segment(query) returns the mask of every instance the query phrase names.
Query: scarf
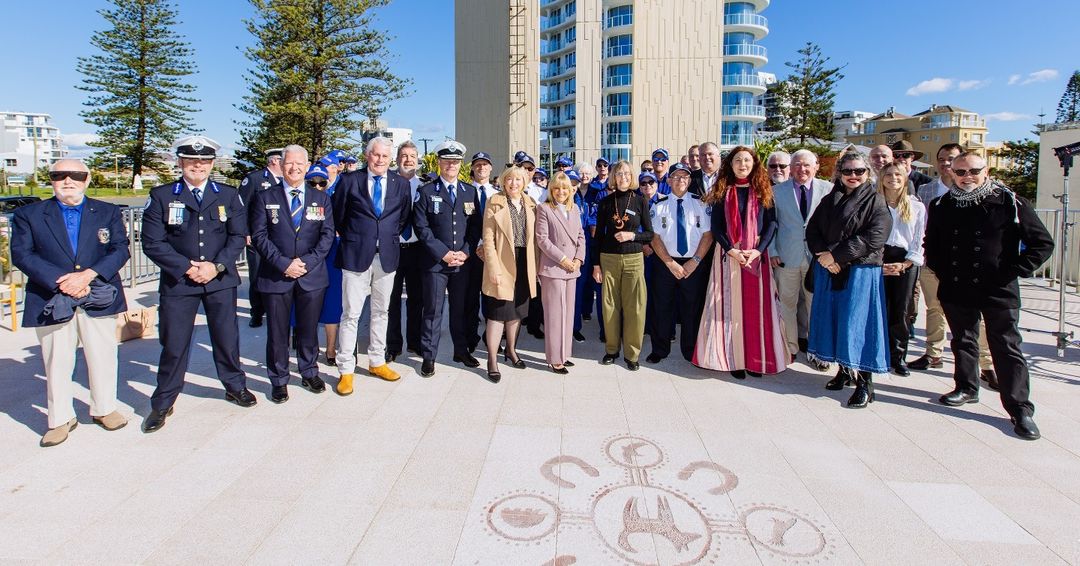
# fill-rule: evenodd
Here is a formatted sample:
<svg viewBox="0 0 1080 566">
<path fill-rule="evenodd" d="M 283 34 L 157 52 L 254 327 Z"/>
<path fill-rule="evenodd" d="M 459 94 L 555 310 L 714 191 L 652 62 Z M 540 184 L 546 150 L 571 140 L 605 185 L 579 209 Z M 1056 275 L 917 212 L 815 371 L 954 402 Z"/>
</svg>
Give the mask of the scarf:
<svg viewBox="0 0 1080 566">
<path fill-rule="evenodd" d="M 757 220 L 760 204 L 747 180 L 737 180 L 734 186 L 725 194 L 725 217 L 727 225 L 727 235 L 734 248 L 743 250 L 755 248 L 759 239 Z M 737 190 L 741 188 L 748 188 L 748 194 L 745 226 L 743 223 L 739 208 Z"/>
<path fill-rule="evenodd" d="M 1002 188 L 1006 188 L 995 180 L 988 179 L 985 183 L 971 191 L 965 191 L 957 187 L 953 187 L 949 191 L 958 208 L 965 208 L 980 205 L 983 200 L 988 196 L 994 193 L 995 189 Z"/>
</svg>

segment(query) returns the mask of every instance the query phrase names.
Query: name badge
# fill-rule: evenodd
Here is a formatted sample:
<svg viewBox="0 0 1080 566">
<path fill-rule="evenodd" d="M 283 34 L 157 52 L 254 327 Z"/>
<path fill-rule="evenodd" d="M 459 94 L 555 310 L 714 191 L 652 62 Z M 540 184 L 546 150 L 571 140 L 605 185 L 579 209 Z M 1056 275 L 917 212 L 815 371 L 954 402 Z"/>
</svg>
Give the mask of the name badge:
<svg viewBox="0 0 1080 566">
<path fill-rule="evenodd" d="M 467 215 L 472 215 L 475 209 L 475 202 L 463 202 L 464 213 Z"/>
<path fill-rule="evenodd" d="M 218 214 L 220 222 L 226 222 L 228 218 L 227 219 L 226 207 L 223 205 L 218 205 Z"/>
<path fill-rule="evenodd" d="M 175 201 L 168 204 L 167 225 L 179 225 L 183 224 L 185 217 L 185 205 L 181 202 Z"/>
<path fill-rule="evenodd" d="M 632 210 L 625 210 L 625 213 L 634 216 L 636 216 L 636 212 Z"/>
</svg>

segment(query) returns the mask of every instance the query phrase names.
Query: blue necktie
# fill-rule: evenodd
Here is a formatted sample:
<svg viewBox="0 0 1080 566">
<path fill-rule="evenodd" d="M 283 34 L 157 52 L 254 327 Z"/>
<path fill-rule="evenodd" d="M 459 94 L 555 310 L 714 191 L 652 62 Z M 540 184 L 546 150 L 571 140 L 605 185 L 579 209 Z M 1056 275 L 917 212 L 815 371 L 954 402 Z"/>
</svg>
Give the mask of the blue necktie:
<svg viewBox="0 0 1080 566">
<path fill-rule="evenodd" d="M 202 201 L 201 196 L 201 189 L 197 188 L 193 188 L 192 193 L 196 201 L 200 206 Z"/>
<path fill-rule="evenodd" d="M 291 204 L 291 218 L 294 231 L 298 231 L 301 223 L 303 208 L 299 197 L 300 191 L 294 188 L 291 192 L 292 197 Z"/>
<path fill-rule="evenodd" d="M 480 212 L 483 213 L 485 209 L 486 205 L 486 190 L 483 186 L 479 187 L 480 205 Z"/>
<path fill-rule="evenodd" d="M 456 202 L 455 187 L 452 183 L 448 188 L 448 194 L 452 209 Z"/>
<path fill-rule="evenodd" d="M 680 257 L 685 257 L 688 251 L 687 230 L 685 222 L 685 213 L 683 203 L 683 199 L 679 198 L 677 201 L 677 251 Z"/>
<path fill-rule="evenodd" d="M 373 196 L 372 194 L 375 216 L 380 218 L 383 210 L 382 193 L 382 176 L 374 176 L 373 187 Z"/>
</svg>

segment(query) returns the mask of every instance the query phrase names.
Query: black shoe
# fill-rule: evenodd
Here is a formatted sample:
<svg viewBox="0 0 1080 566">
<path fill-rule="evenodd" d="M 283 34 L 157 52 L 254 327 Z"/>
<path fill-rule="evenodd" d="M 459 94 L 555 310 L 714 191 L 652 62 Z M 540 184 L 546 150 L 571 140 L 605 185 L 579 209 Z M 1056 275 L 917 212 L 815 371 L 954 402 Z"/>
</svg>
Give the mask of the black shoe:
<svg viewBox="0 0 1080 566">
<path fill-rule="evenodd" d="M 969 393 L 956 388 L 954 391 L 940 397 L 939 401 L 943 404 L 950 406 L 961 406 L 968 403 L 977 403 L 979 399 L 978 393 Z"/>
<path fill-rule="evenodd" d="M 492 383 L 496 384 L 500 382 L 501 378 L 501 374 L 498 370 L 494 371 L 488 370 L 486 374 L 486 379 Z"/>
<path fill-rule="evenodd" d="M 812 367 L 818 371 L 823 372 L 827 371 L 830 367 L 830 363 L 821 360 L 812 354 L 807 353 L 806 357 L 808 362 Z"/>
<path fill-rule="evenodd" d="M 640 366 L 639 362 L 635 361 L 631 361 L 627 359 L 624 359 L 628 370 L 633 371 L 638 371 Z"/>
<path fill-rule="evenodd" d="M 735 378 L 735 379 L 739 379 L 741 380 L 746 378 L 746 372 L 743 370 L 735 370 L 730 372 L 731 376 Z"/>
<path fill-rule="evenodd" d="M 248 326 L 254 328 L 261 327 L 263 324 L 263 315 L 259 314 L 260 315 L 252 315 L 249 321 Z"/>
<path fill-rule="evenodd" d="M 603 365 L 610 365 L 614 363 L 618 356 L 617 354 L 605 354 L 600 362 Z"/>
<path fill-rule="evenodd" d="M 570 372 L 569 371 L 565 366 L 561 368 L 555 368 L 554 366 L 550 365 L 549 364 L 549 369 L 554 373 L 562 375 L 568 374 Z"/>
<path fill-rule="evenodd" d="M 289 397 L 287 389 L 287 386 L 283 385 L 284 386 L 272 386 L 272 391 L 270 396 L 270 400 L 276 404 L 280 404 L 288 401 Z"/>
<path fill-rule="evenodd" d="M 808 339 L 804 338 L 800 338 L 796 341 L 798 342 L 799 351 L 806 353 L 808 350 Z"/>
<path fill-rule="evenodd" d="M 452 360 L 455 362 L 461 363 L 467 367 L 472 368 L 479 367 L 480 363 L 477 359 L 468 353 L 463 355 L 455 355 Z"/>
<path fill-rule="evenodd" d="M 508 351 L 504 353 L 504 360 L 510 364 L 513 367 L 517 369 L 526 369 L 526 363 L 518 357 L 515 352 L 513 357 L 510 356 Z"/>
<path fill-rule="evenodd" d="M 388 351 L 385 356 L 386 363 L 391 363 L 396 361 L 397 357 L 402 354 L 399 352 L 390 352 Z"/>
<path fill-rule="evenodd" d="M 245 388 L 235 392 L 226 391 L 225 395 L 225 399 L 241 407 L 251 407 L 256 405 L 257 401 L 254 395 L 248 390 Z"/>
<path fill-rule="evenodd" d="M 940 357 L 933 357 L 925 354 L 907 365 L 910 369 L 923 371 L 929 368 L 941 368 L 943 365 L 942 361 Z"/>
<path fill-rule="evenodd" d="M 790 360 L 789 365 L 792 364 L 794 364 L 796 361 L 796 354 L 791 354 L 790 356 Z"/>
<path fill-rule="evenodd" d="M 564 363 L 564 366 L 567 367 L 574 367 L 575 364 L 571 361 L 570 360 L 566 360 Z"/>
<path fill-rule="evenodd" d="M 336 357 L 334 357 L 326 356 L 327 364 L 333 367 L 336 367 Z"/>
<path fill-rule="evenodd" d="M 981 370 L 980 375 L 980 379 L 986 383 L 986 387 L 994 391 L 999 391 L 999 384 L 995 370 L 991 369 Z"/>
<path fill-rule="evenodd" d="M 910 371 L 904 361 L 901 359 L 894 364 L 892 368 L 894 373 L 899 376 L 906 377 L 910 376 Z"/>
<path fill-rule="evenodd" d="M 606 337 L 604 332 L 601 332 L 599 335 L 599 341 L 602 343 L 606 342 Z"/>
<path fill-rule="evenodd" d="M 325 391 L 325 383 L 321 378 L 317 376 L 311 377 L 303 377 L 301 380 L 301 386 L 311 392 L 317 394 Z"/>
<path fill-rule="evenodd" d="M 1040 432 L 1031 415 L 1023 415 L 1012 419 L 1014 426 L 1014 432 L 1021 438 L 1027 440 L 1036 440 L 1042 437 Z"/>
<path fill-rule="evenodd" d="M 537 328 L 528 330 L 528 333 L 538 339 L 544 339 L 545 335 L 542 329 Z"/>
<path fill-rule="evenodd" d="M 423 360 L 421 365 L 420 376 L 425 378 L 432 377 L 435 373 L 435 362 L 432 360 Z"/>
<path fill-rule="evenodd" d="M 751 376 L 757 378 L 761 378 L 763 374 L 758 372 L 747 370 L 746 373 Z"/>
<path fill-rule="evenodd" d="M 592 315 L 590 314 L 582 314 L 582 320 L 585 321 L 591 321 L 592 319 Z"/>
<path fill-rule="evenodd" d="M 407 347 L 406 351 L 415 355 L 421 355 L 419 347 L 408 346 L 410 347 Z"/>
<path fill-rule="evenodd" d="M 578 343 L 584 343 L 586 339 L 584 335 L 579 331 L 575 331 L 573 334 L 573 340 Z"/>
<path fill-rule="evenodd" d="M 167 417 L 172 415 L 174 410 L 172 406 L 170 408 L 163 410 L 151 410 L 150 414 L 144 420 L 142 429 L 146 433 L 151 433 L 160 429 L 164 426 Z"/>
<path fill-rule="evenodd" d="M 655 353 L 651 353 L 646 359 L 647 362 L 651 364 L 656 364 L 662 362 L 665 357 Z"/>
<path fill-rule="evenodd" d="M 825 389 L 837 391 L 843 390 L 846 385 L 851 385 L 854 381 L 848 369 L 842 366 L 841 366 L 836 376 L 825 385 Z"/>
<path fill-rule="evenodd" d="M 849 399 L 846 405 L 850 408 L 865 408 L 869 403 L 874 401 L 875 397 L 872 380 L 872 374 L 869 372 L 864 372 L 860 371 L 856 381 L 855 391 Z"/>
</svg>

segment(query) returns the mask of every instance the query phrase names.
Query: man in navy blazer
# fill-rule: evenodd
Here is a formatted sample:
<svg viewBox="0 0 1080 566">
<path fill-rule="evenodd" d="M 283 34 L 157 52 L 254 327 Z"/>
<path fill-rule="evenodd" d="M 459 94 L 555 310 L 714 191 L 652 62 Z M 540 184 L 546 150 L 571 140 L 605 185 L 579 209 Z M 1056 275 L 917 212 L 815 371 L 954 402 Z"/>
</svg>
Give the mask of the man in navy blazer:
<svg viewBox="0 0 1080 566">
<path fill-rule="evenodd" d="M 77 422 L 73 408 L 71 386 L 77 348 L 81 340 L 88 369 L 91 398 L 90 413 L 94 421 L 108 430 L 120 429 L 128 420 L 117 411 L 117 357 L 116 314 L 126 310 L 126 302 L 118 272 L 129 259 L 128 240 L 119 208 L 115 205 L 84 197 L 89 181 L 89 170 L 81 161 L 64 159 L 54 163 L 49 173 L 55 197 L 19 208 L 14 212 L 11 245 L 12 263 L 27 275 L 23 325 L 35 328 L 41 346 L 47 381 L 49 430 L 42 439 L 41 446 L 53 446 L 64 441 Z"/>
<path fill-rule="evenodd" d="M 370 335 L 368 351 L 368 372 L 387 381 L 396 381 L 400 376 L 386 364 L 386 340 L 389 310 L 395 273 L 400 259 L 400 237 L 403 229 L 410 219 L 412 210 L 411 189 L 408 182 L 390 169 L 392 141 L 380 136 L 369 141 L 365 154 L 367 169 L 341 174 L 333 199 L 334 220 L 341 238 L 336 260 L 342 271 L 342 312 L 339 328 L 336 362 L 340 376 L 336 391 L 341 395 L 351 395 L 356 362 L 355 355 L 358 323 L 366 299 L 370 296 Z"/>
<path fill-rule="evenodd" d="M 323 192 L 305 186 L 305 175 L 310 164 L 307 150 L 298 145 L 288 145 L 283 150 L 283 182 L 256 194 L 247 209 L 252 244 L 262 259 L 256 278 L 256 290 L 262 294 L 268 320 L 266 352 L 268 376 L 272 384 L 271 401 L 279 404 L 288 401 L 290 317 L 295 311 L 298 370 L 301 376 L 301 385 L 314 393 L 321 393 L 326 387 L 318 375 L 318 323 L 324 296 L 329 280 L 325 262 L 335 234 L 330 197 Z"/>
<path fill-rule="evenodd" d="M 266 190 L 279 183 L 282 176 L 282 148 L 273 148 L 265 151 L 266 161 L 266 167 L 249 172 L 240 184 L 239 191 L 245 207 L 250 207 L 256 193 Z M 265 310 L 261 295 L 256 288 L 255 283 L 259 269 L 260 256 L 251 243 L 250 235 L 247 239 L 246 255 L 248 274 L 248 295 L 250 307 L 250 318 L 248 323 L 249 327 L 261 327 Z"/>
<path fill-rule="evenodd" d="M 434 148 L 438 158 L 439 177 L 419 189 L 419 196 L 414 208 L 414 229 L 428 252 L 418 265 L 424 272 L 424 321 L 421 331 L 421 377 L 433 376 L 440 339 L 444 298 L 449 291 L 450 318 L 449 326 L 454 347 L 453 360 L 469 367 L 479 367 L 479 362 L 469 352 L 469 338 L 466 331 L 466 296 L 469 292 L 469 275 L 464 263 L 474 254 L 481 235 L 482 219 L 476 187 L 459 180 L 458 175 L 466 147 L 455 141 L 449 140 Z"/>
</svg>

